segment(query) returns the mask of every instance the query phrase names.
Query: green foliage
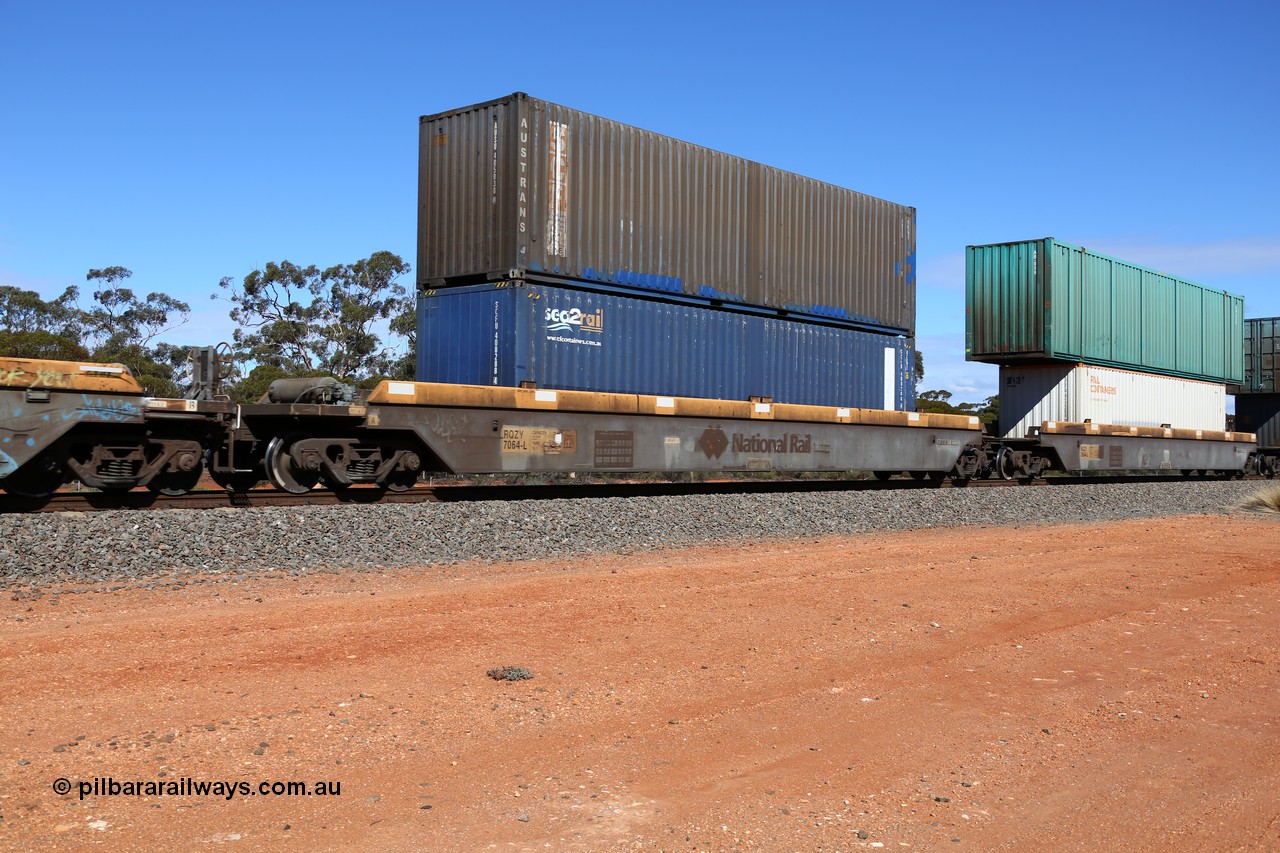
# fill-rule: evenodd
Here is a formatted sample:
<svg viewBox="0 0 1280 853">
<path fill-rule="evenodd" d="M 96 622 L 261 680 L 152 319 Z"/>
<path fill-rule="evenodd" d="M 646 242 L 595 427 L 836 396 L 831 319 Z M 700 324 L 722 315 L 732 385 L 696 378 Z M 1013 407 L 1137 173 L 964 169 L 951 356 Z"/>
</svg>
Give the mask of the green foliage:
<svg viewBox="0 0 1280 853">
<path fill-rule="evenodd" d="M 235 333 L 236 348 L 258 365 L 273 365 L 293 374 L 320 372 L 345 380 L 385 370 L 399 358 L 384 346 L 375 329 L 380 322 L 389 322 L 394 332 L 403 336 L 407 317 L 413 317 L 413 297 L 395 280 L 411 267 L 394 253 L 381 251 L 354 263 L 334 265 L 322 271 L 316 266 L 301 267 L 289 261 L 272 262 L 246 276 L 238 288 L 229 277 L 219 282 L 234 306 L 229 316 L 241 327 Z"/>
<path fill-rule="evenodd" d="M 387 359 L 381 366 L 384 373 L 383 378 L 401 381 L 413 381 L 416 377 L 416 365 L 415 350 L 411 348 L 408 352 L 403 353 L 396 357 Z"/>
<path fill-rule="evenodd" d="M 89 359 L 98 362 L 125 364 L 148 396 L 159 397 L 182 397 L 184 390 L 175 378 L 175 369 L 153 349 L 140 344 L 125 343 L 117 338 L 93 351 Z"/>
<path fill-rule="evenodd" d="M 256 401 L 275 378 L 327 375 L 349 382 L 363 376 L 411 379 L 414 371 L 415 310 L 413 296 L 395 280 L 411 269 L 401 258 L 385 250 L 358 261 L 326 268 L 301 267 L 286 261 L 252 272 L 238 288 L 225 278 L 221 286 L 231 291 L 232 317 L 241 327 L 235 335 L 240 362 L 257 366 L 248 377 L 228 376 L 223 389 L 242 402 Z M 0 285 L 0 354 L 22 357 L 124 363 L 152 396 L 180 396 L 190 379 L 190 348 L 157 339 L 187 321 L 189 305 L 160 291 L 142 296 L 127 284 L 134 273 L 121 265 L 90 269 L 85 278 L 93 285 L 91 304 L 79 306 L 80 288 L 70 287 L 56 299 L 44 301 L 37 292 Z M 408 341 L 408 350 L 383 344 L 378 330 L 388 328 L 392 338 Z"/>
<path fill-rule="evenodd" d="M 401 300 L 400 312 L 391 318 L 390 327 L 392 334 L 404 339 L 407 345 L 398 356 L 393 356 L 383 363 L 382 369 L 391 379 L 402 380 L 412 380 L 416 378 L 416 357 L 417 347 L 416 342 L 417 326 L 416 301 L 411 294 Z"/>
<path fill-rule="evenodd" d="M 949 401 L 952 396 L 951 392 L 943 390 L 930 390 L 918 393 L 916 397 L 916 409 L 920 412 L 948 414 L 957 414 L 961 413 L 957 406 L 952 405 Z"/>
<path fill-rule="evenodd" d="M 59 298 L 46 302 L 35 292 L 6 285 L 0 287 L 0 332 L 16 333 L 29 332 L 41 332 L 75 341 L 79 335 L 79 312 L 76 303 L 78 296 L 78 287 L 68 287 Z"/>
<path fill-rule="evenodd" d="M 953 395 L 950 391 L 939 389 L 919 392 L 916 397 L 916 408 L 918 412 L 944 414 L 977 415 L 983 423 L 992 423 L 998 420 L 999 404 L 999 395 L 989 397 L 981 403 L 950 403 Z M 920 350 L 915 350 L 914 377 L 916 384 L 923 380 L 924 373 L 924 361 Z"/>
<path fill-rule="evenodd" d="M 19 358 L 44 359 L 66 361 L 89 361 L 89 352 L 73 339 L 44 330 L 33 331 L 0 331 L 0 355 Z"/>
<path fill-rule="evenodd" d="M 181 397 L 183 392 L 179 379 L 186 361 L 186 348 L 164 343 L 151 344 L 157 336 L 184 324 L 189 316 L 189 305 L 164 293 L 153 292 L 140 299 L 131 288 L 119 286 L 133 274 L 124 266 L 113 266 L 102 269 L 90 269 L 85 279 L 98 285 L 93 294 L 94 305 L 87 309 L 79 309 L 80 340 L 95 361 L 123 363 L 128 367 L 148 395 L 162 397 Z"/>
<path fill-rule="evenodd" d="M 992 423 L 998 420 L 999 408 L 999 395 L 989 396 L 981 403 L 963 403 L 951 404 L 952 393 L 945 390 L 932 390 L 918 393 L 916 400 L 916 407 L 919 412 L 968 415 L 977 415 L 983 423 Z"/>
<path fill-rule="evenodd" d="M 192 355 L 194 347 L 185 345 L 178 345 L 165 342 L 159 342 L 150 349 L 150 359 L 156 364 L 164 367 L 164 374 L 170 379 L 174 386 L 183 392 L 191 385 L 193 369 Z"/>
<path fill-rule="evenodd" d="M 124 267 L 115 266 L 104 269 L 91 269 L 85 278 L 100 285 L 93 293 L 95 305 L 81 312 L 82 341 L 94 352 L 126 351 L 134 345 L 146 352 L 155 337 L 184 324 L 189 316 L 191 306 L 166 294 L 153 292 L 141 300 L 131 288 L 120 287 L 119 283 L 132 276 L 132 272 Z"/>
<path fill-rule="evenodd" d="M 168 376 L 158 375 L 154 373 L 135 374 L 135 378 L 142 387 L 147 395 L 154 397 L 181 398 L 184 394 L 184 388 Z"/>
<path fill-rule="evenodd" d="M 278 365 L 266 364 L 259 364 L 245 377 L 224 390 L 235 403 L 245 404 L 258 402 L 262 397 L 271 383 L 277 379 L 290 378 L 293 374 Z"/>
<path fill-rule="evenodd" d="M 978 415 L 982 423 L 986 424 L 997 422 L 999 417 L 999 395 L 988 396 L 981 404 L 962 404 L 971 407 L 970 411 Z"/>
<path fill-rule="evenodd" d="M 150 344 L 156 336 L 184 323 L 190 309 L 186 304 L 163 293 L 152 293 L 142 300 L 130 289 L 119 285 L 133 274 L 127 268 L 115 266 L 90 270 L 85 279 L 98 284 L 91 307 L 84 309 L 78 305 L 79 288 L 69 286 L 57 299 L 45 301 L 36 293 L 9 286 L 0 286 L 0 354 L 21 357 L 120 363 L 126 365 L 148 394 L 155 396 L 181 396 L 181 388 L 176 380 L 175 366 L 185 363 L 185 349 L 168 344 Z M 182 359 L 174 351 L 182 351 Z"/>
</svg>

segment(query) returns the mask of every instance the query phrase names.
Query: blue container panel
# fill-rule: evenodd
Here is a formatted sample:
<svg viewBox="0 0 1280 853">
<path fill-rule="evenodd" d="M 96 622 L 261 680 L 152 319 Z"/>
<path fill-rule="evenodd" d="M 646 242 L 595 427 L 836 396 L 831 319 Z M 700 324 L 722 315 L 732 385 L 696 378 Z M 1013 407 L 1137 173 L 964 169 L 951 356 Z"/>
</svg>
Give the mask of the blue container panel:
<svg viewBox="0 0 1280 853">
<path fill-rule="evenodd" d="M 786 403 L 881 408 L 889 401 L 900 410 L 913 408 L 912 349 L 907 338 L 630 297 L 532 285 L 500 287 L 486 285 L 442 290 L 419 298 L 418 377 L 420 381 L 509 386 L 528 380 L 547 388 L 729 399 L 766 396 Z"/>
<path fill-rule="evenodd" d="M 418 332 L 417 375 L 419 380 L 456 384 L 483 385 L 514 385 L 515 366 L 513 362 L 514 341 L 503 341 L 500 331 L 514 328 L 514 301 L 496 294 L 494 299 L 439 299 L 420 296 L 418 306 Z"/>
</svg>

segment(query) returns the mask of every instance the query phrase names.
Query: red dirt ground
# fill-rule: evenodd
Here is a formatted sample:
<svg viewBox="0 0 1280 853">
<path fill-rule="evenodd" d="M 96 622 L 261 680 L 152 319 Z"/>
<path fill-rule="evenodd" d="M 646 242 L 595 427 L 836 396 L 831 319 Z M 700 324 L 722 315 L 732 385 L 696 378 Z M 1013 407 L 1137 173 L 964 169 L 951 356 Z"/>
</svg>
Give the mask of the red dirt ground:
<svg viewBox="0 0 1280 853">
<path fill-rule="evenodd" d="M 1232 516 L 992 529 L 955 529 L 498 565 L 474 564 L 361 574 L 265 578 L 7 600 L 0 607 L 0 669 L 5 715 L 0 741 L 0 845 L 8 848 L 504 850 L 1183 850 L 1280 850 L 1280 517 Z M 339 782 L 338 796 L 142 796 L 77 794 L 96 777 L 125 782 Z M 495 682 L 485 671 L 506 665 L 528 667 L 532 680 Z M 73 782 L 69 795 L 51 790 L 59 777 Z"/>
</svg>

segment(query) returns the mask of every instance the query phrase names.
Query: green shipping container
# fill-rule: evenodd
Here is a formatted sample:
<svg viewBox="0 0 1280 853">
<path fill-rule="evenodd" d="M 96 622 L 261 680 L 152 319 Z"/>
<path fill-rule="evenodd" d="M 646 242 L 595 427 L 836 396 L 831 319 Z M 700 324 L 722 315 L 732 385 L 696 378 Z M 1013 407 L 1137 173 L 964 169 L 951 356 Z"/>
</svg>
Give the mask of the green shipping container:
<svg viewBox="0 0 1280 853">
<path fill-rule="evenodd" d="M 1077 362 L 1217 382 L 1240 382 L 1244 373 L 1243 298 L 1047 238 L 1038 240 L 966 247 L 966 359 L 1001 364 L 1053 361 Z"/>
</svg>

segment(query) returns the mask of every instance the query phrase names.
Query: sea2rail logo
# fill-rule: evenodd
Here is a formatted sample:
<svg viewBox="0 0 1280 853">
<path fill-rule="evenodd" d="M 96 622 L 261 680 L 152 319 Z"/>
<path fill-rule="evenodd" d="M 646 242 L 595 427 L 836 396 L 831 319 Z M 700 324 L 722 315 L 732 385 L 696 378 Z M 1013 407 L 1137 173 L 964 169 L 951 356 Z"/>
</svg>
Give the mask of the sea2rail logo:
<svg viewBox="0 0 1280 853">
<path fill-rule="evenodd" d="M 587 313 L 578 308 L 563 309 L 547 308 L 544 313 L 548 331 L 578 331 L 596 333 L 603 333 L 603 309 L 597 309 L 593 312 Z"/>
<path fill-rule="evenodd" d="M 600 338 L 604 330 L 604 312 L 602 308 L 590 312 L 575 307 L 566 309 L 554 308 L 546 308 L 544 315 L 548 340 L 566 343 L 583 344 L 593 346 L 601 346 Z"/>
</svg>

